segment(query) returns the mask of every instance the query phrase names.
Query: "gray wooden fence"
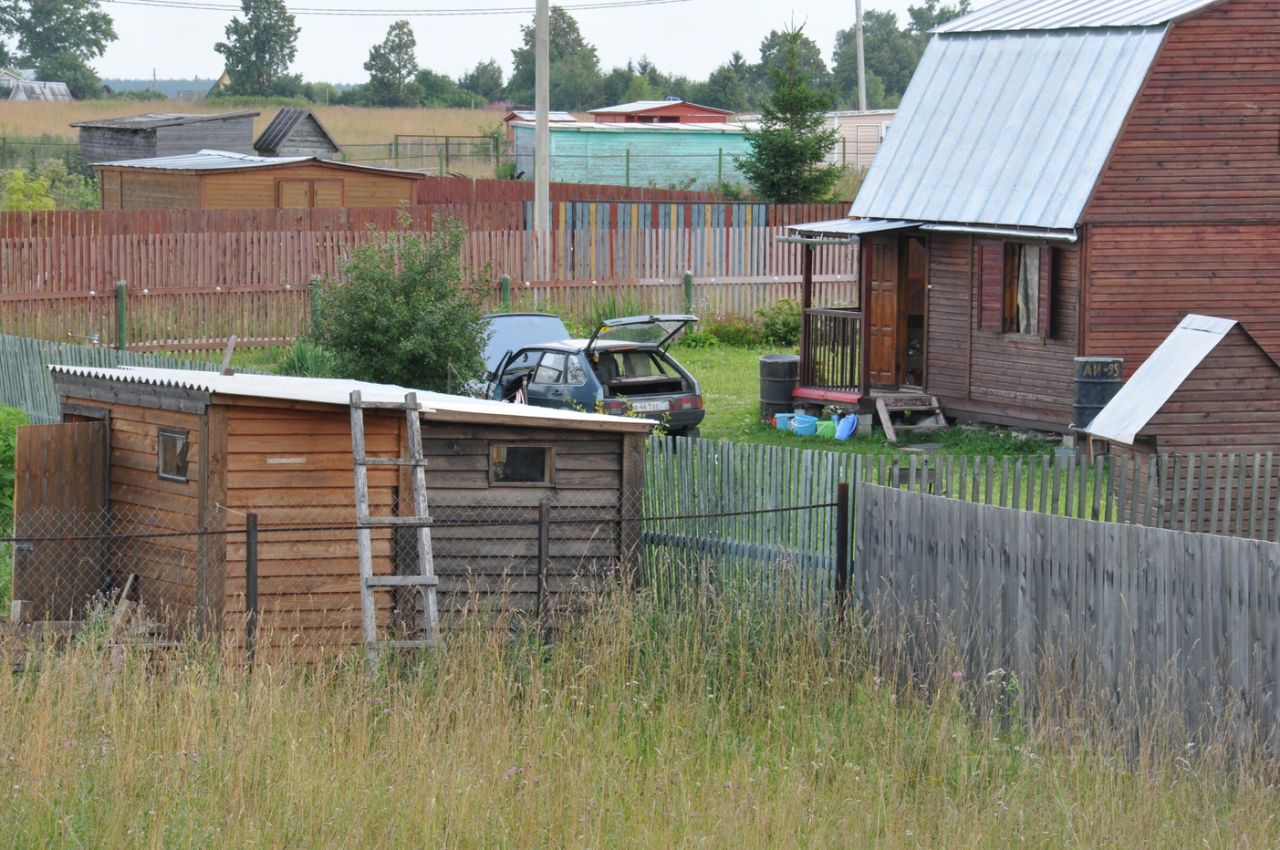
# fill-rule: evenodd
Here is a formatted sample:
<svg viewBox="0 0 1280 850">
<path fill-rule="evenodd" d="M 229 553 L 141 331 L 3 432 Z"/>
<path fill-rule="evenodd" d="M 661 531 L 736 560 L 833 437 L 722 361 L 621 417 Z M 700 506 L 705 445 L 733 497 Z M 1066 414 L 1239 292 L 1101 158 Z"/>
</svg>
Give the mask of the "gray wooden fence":
<svg viewBox="0 0 1280 850">
<path fill-rule="evenodd" d="M 1148 712 L 1157 702 L 1178 712 L 1186 727 L 1205 736 L 1222 733 L 1225 718 L 1234 718 L 1230 730 L 1274 739 L 1280 727 L 1280 704 L 1276 691 L 1280 654 L 1280 544 L 1112 522 L 1106 523 L 971 503 L 864 483 L 858 490 L 856 598 L 888 634 L 908 636 L 901 644 L 926 665 L 948 644 L 960 653 L 967 677 L 980 677 L 997 668 L 1015 673 L 1025 694 L 1041 693 L 1039 677 L 1056 670 L 1060 692 L 1087 693 L 1122 711 Z"/>
</svg>

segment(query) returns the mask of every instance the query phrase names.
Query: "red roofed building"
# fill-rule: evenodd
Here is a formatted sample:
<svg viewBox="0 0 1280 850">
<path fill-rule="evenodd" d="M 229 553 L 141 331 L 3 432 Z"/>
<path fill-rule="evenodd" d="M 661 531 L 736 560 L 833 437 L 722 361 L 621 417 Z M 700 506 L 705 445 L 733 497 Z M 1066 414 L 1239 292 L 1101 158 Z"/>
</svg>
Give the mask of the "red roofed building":
<svg viewBox="0 0 1280 850">
<path fill-rule="evenodd" d="M 605 123 L 726 123 L 733 114 L 733 111 L 693 104 L 682 99 L 654 101 L 640 101 L 592 110 L 590 114 L 595 122 Z"/>
</svg>

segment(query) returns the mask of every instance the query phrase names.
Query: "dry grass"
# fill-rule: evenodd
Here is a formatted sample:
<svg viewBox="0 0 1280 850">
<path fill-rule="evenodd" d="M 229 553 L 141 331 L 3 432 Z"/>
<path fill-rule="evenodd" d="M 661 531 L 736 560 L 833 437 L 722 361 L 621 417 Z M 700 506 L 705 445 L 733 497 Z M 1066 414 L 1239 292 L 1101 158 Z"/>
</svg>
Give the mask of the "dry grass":
<svg viewBox="0 0 1280 850">
<path fill-rule="evenodd" d="M 479 633 L 452 636 L 449 651 L 415 669 L 367 677 L 356 662 L 309 670 L 261 667 L 252 676 L 197 651 L 163 674 L 150 674 L 134 659 L 112 680 L 89 643 L 62 655 L 39 658 L 27 673 L 0 682 L 0 831 L 11 846 L 184 847 L 892 847 L 1266 847 L 1280 842 L 1280 794 L 1252 772 L 1186 762 L 1172 749 L 1134 770 L 1103 745 L 1058 743 L 1053 733 L 1032 728 L 1004 731 L 971 719 L 950 676 L 931 695 L 902 693 L 878 677 L 855 642 L 785 612 L 776 617 L 729 608 L 679 610 L 617 599 L 553 646 L 500 644 Z"/>
<path fill-rule="evenodd" d="M 370 108 L 343 106 L 317 106 L 315 110 L 326 127 L 340 144 L 372 144 L 389 142 L 395 134 L 450 135 L 479 135 L 500 126 L 503 113 L 491 110 L 439 109 L 416 108 L 410 109 Z M 181 112 L 212 113 L 246 108 L 213 101 L 192 102 L 170 101 L 133 102 L 104 100 L 61 103 L 17 102 L 0 101 L 0 135 L 35 137 L 47 135 L 76 140 L 76 130 L 68 125 L 72 122 L 151 112 Z M 255 134 L 262 130 L 278 110 L 269 106 L 252 108 L 262 113 L 255 121 Z"/>
</svg>

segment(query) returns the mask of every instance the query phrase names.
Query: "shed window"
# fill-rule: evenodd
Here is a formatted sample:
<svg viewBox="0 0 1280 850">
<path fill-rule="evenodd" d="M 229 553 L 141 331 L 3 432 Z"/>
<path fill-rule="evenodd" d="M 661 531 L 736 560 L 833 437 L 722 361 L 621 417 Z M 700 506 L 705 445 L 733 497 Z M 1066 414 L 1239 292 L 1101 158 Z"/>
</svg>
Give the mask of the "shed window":
<svg viewBox="0 0 1280 850">
<path fill-rule="evenodd" d="M 492 484 L 550 484 L 552 480 L 553 458 L 553 449 L 548 446 L 496 444 L 490 448 L 490 479 Z"/>
<path fill-rule="evenodd" d="M 1053 265 L 1053 248 L 1046 244 L 993 241 L 980 243 L 981 259 L 980 306 L 979 329 L 1025 336 L 1047 338 L 1051 336 L 1051 313 Z"/>
<path fill-rule="evenodd" d="M 188 481 L 188 431 L 181 429 L 160 429 L 158 433 L 158 475 L 160 479 L 183 482 Z"/>
</svg>

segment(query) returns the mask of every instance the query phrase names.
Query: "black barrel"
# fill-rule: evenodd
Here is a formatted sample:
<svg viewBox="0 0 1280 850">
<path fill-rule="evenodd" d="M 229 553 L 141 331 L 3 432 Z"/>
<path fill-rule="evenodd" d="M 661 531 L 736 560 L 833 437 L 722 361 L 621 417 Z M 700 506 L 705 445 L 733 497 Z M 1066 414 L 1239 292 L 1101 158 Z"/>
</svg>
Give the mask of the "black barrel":
<svg viewBox="0 0 1280 850">
<path fill-rule="evenodd" d="M 1074 424 L 1080 428 L 1087 427 L 1093 419 L 1111 400 L 1123 384 L 1123 357 L 1075 357 L 1075 377 Z"/>
<path fill-rule="evenodd" d="M 760 356 L 760 398 L 761 420 L 768 423 L 776 414 L 793 410 L 794 404 L 792 393 L 798 384 L 800 359 L 798 355 L 782 354 L 773 354 Z"/>
</svg>

